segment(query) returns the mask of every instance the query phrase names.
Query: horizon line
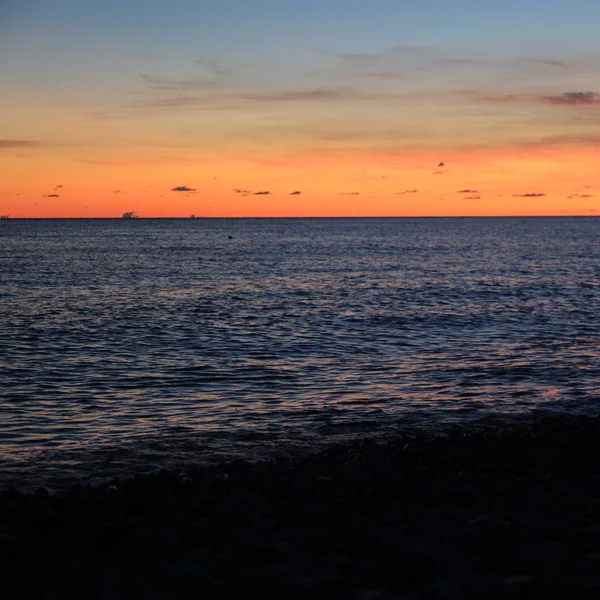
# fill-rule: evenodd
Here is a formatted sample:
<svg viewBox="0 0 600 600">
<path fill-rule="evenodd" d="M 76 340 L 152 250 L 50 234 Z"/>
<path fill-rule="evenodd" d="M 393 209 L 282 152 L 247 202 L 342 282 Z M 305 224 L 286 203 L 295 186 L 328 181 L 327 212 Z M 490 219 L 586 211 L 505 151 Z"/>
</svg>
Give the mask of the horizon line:
<svg viewBox="0 0 600 600">
<path fill-rule="evenodd" d="M 558 214 L 522 215 L 517 214 L 501 215 L 387 215 L 352 216 L 329 215 L 321 216 L 199 216 L 192 217 L 188 216 L 157 216 L 147 217 L 139 216 L 133 219 L 125 219 L 121 216 L 113 217 L 70 216 L 64 217 L 13 217 L 9 215 L 1 221 L 20 220 L 114 220 L 118 221 L 157 220 L 192 220 L 247 219 L 424 219 L 443 218 L 447 219 L 456 218 L 569 218 L 589 218 L 600 217 L 600 212 L 585 214 Z"/>
</svg>

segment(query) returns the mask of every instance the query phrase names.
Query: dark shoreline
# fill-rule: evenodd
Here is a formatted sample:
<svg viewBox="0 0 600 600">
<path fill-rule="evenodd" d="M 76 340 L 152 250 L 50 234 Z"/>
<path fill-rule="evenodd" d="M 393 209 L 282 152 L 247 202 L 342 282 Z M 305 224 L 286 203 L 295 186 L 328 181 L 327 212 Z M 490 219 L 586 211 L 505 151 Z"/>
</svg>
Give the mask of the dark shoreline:
<svg viewBox="0 0 600 600">
<path fill-rule="evenodd" d="M 304 597 L 320 591 L 330 597 L 383 599 L 394 598 L 544 597 L 552 593 L 594 596 L 600 592 L 600 418 L 560 416 L 503 428 L 485 426 L 465 427 L 440 437 L 423 433 L 380 444 L 365 439 L 306 458 L 253 465 L 239 462 L 180 473 L 164 471 L 92 487 L 76 486 L 52 497 L 43 490 L 30 496 L 10 490 L 0 493 L 0 572 L 4 597 L 67 598 L 274 597 Z"/>
</svg>

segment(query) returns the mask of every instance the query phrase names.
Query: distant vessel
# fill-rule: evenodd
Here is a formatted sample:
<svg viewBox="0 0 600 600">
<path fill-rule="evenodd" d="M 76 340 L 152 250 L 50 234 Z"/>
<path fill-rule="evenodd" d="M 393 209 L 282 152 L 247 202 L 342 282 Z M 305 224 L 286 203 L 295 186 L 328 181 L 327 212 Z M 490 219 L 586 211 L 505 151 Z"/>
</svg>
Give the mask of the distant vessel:
<svg viewBox="0 0 600 600">
<path fill-rule="evenodd" d="M 139 218 L 136 212 L 134 211 L 129 211 L 131 212 L 127 212 L 123 213 L 122 218 L 123 219 L 135 219 Z"/>
<path fill-rule="evenodd" d="M 191 214 L 190 217 L 191 219 L 195 219 L 197 218 L 195 214 Z"/>
<path fill-rule="evenodd" d="M 7 220 L 11 217 L 8 215 L 0 215 L 0 220 Z"/>
</svg>

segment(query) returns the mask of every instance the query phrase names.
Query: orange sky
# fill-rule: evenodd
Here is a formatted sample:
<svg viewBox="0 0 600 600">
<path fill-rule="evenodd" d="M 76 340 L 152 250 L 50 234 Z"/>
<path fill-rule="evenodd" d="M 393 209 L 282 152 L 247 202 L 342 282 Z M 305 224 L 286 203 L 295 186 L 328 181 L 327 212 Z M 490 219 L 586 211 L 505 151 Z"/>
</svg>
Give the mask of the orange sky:
<svg viewBox="0 0 600 600">
<path fill-rule="evenodd" d="M 469 19 L 457 19 L 388 0 L 350 4 L 334 0 L 321 11 L 295 2 L 249 4 L 236 1 L 238 13 L 215 7 L 209 15 L 193 3 L 173 0 L 182 11 L 166 11 L 162 3 L 133 0 L 125 5 L 62 0 L 71 10 L 59 14 L 39 0 L 14 5 L 0 25 L 0 50 L 6 59 L 0 74 L 2 127 L 0 131 L 0 213 L 16 217 L 116 217 L 133 209 L 142 217 L 325 216 L 600 215 L 600 93 L 596 93 L 600 53 L 592 23 L 598 9 L 587 3 L 576 13 L 561 2 L 544 11 L 524 9 L 520 20 L 504 8 L 463 0 L 470 6 Z M 433 22 L 438 24 L 435 39 L 428 35 Z M 570 27 L 577 32 L 577 43 L 567 36 Z"/>
<path fill-rule="evenodd" d="M 126 210 L 136 210 L 142 217 L 229 216 L 390 216 L 529 215 L 595 214 L 598 204 L 595 193 L 600 187 L 599 152 L 572 149 L 547 151 L 475 151 L 449 152 L 441 156 L 425 153 L 403 154 L 338 154 L 255 157 L 168 157 L 143 160 L 87 161 L 50 152 L 24 156 L 3 156 L 3 163 L 7 168 L 0 198 L 1 213 L 17 217 L 118 217 Z M 190 191 L 170 191 L 178 187 L 189 188 Z"/>
</svg>

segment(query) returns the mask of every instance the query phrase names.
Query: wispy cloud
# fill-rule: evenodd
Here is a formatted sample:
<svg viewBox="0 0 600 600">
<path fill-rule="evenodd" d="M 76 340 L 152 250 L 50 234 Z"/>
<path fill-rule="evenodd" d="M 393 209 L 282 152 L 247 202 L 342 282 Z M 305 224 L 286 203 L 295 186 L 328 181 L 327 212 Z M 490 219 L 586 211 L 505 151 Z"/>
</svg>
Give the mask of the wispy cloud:
<svg viewBox="0 0 600 600">
<path fill-rule="evenodd" d="M 200 90 L 214 87 L 216 83 L 214 80 L 201 78 L 194 79 L 174 80 L 152 76 L 145 74 L 141 74 L 142 79 L 154 89 L 159 90 L 180 90 L 178 91 Z"/>
<path fill-rule="evenodd" d="M 298 195 L 302 194 L 302 192 L 298 190 L 292 192 L 288 195 Z"/>
<path fill-rule="evenodd" d="M 321 48 L 315 48 L 315 52 L 342 62 L 354 65 L 361 65 L 378 64 L 402 57 L 413 57 L 434 56 L 434 48 L 429 46 L 422 46 L 401 44 L 397 44 L 389 47 L 385 48 L 378 52 L 368 53 L 339 53 Z"/>
<path fill-rule="evenodd" d="M 177 186 L 173 188 L 169 191 L 176 192 L 191 192 L 196 191 L 196 189 L 185 186 Z"/>
<path fill-rule="evenodd" d="M 513 197 L 521 197 L 525 198 L 538 197 L 543 197 L 547 195 L 544 193 L 525 193 L 523 194 L 513 194 Z"/>
<path fill-rule="evenodd" d="M 243 109 L 251 105 L 298 103 L 315 103 L 386 100 L 396 97 L 392 94 L 359 89 L 336 87 L 319 88 L 292 90 L 258 91 L 244 91 L 208 90 L 203 93 L 174 95 L 167 97 L 152 97 L 147 99 L 132 101 L 121 105 L 121 109 L 152 109 L 220 111 L 238 110 Z"/>
<path fill-rule="evenodd" d="M 51 198 L 56 198 L 60 197 L 59 194 L 53 193 L 54 194 L 49 194 L 44 197 Z"/>
<path fill-rule="evenodd" d="M 157 109 L 202 108 L 208 110 L 215 110 L 214 102 L 219 99 L 214 96 L 202 96 L 180 95 L 163 98 L 152 98 L 145 100 L 132 101 L 123 105 L 123 108 Z"/>
<path fill-rule="evenodd" d="M 573 107 L 600 106 L 600 93 L 589 91 L 584 92 L 567 92 L 555 95 L 547 95 L 543 96 L 522 94 L 522 95 L 513 94 L 499 95 L 479 95 L 477 99 L 484 102 L 495 103 L 538 103 L 564 107 Z"/>
<path fill-rule="evenodd" d="M 140 166 L 149 167 L 153 166 L 174 164 L 181 165 L 185 164 L 194 166 L 198 166 L 202 161 L 198 159 L 182 155 L 174 155 L 170 156 L 161 156 L 153 158 L 128 160 L 107 160 L 83 158 L 76 159 L 77 162 L 88 164 L 101 167 L 117 167 L 122 168 L 134 166 Z"/>
<path fill-rule="evenodd" d="M 253 195 L 271 195 L 271 192 L 269 191 L 256 191 L 258 192 L 253 192 Z"/>
<path fill-rule="evenodd" d="M 417 193 L 420 191 L 416 189 L 412 189 L 410 190 L 406 190 L 402 192 L 399 192 L 395 195 L 401 195 Z"/>
<path fill-rule="evenodd" d="M 530 100 L 530 98 L 513 94 L 508 94 L 506 95 L 501 95 L 497 96 L 489 95 L 480 95 L 477 99 L 484 102 L 497 103 L 499 104 L 504 103 L 510 103 L 528 100 Z"/>
<path fill-rule="evenodd" d="M 534 57 L 526 56 L 517 58 L 517 60 L 530 63 L 554 67 L 558 69 L 567 70 L 573 70 L 576 68 L 574 64 L 564 61 L 546 58 Z"/>
<path fill-rule="evenodd" d="M 517 140 L 515 145 L 519 147 L 526 148 L 554 147 L 561 148 L 580 148 L 584 147 L 597 149 L 600 145 L 600 134 L 583 132 L 577 132 L 573 133 L 541 136 L 534 139 L 529 138 Z"/>
<path fill-rule="evenodd" d="M 446 65 L 488 65 L 493 64 L 494 61 L 487 60 L 483 59 L 472 58 L 451 57 L 447 58 L 437 58 L 434 62 Z"/>
<path fill-rule="evenodd" d="M 481 199 L 481 196 L 479 195 L 473 195 L 469 196 L 467 196 L 466 195 L 465 200 L 477 200 Z"/>
<path fill-rule="evenodd" d="M 261 102 L 280 102 L 319 101 L 317 102 L 343 99 L 347 99 L 349 92 L 339 89 L 329 88 L 318 88 L 316 89 L 267 92 L 247 93 L 242 93 L 235 96 L 237 99 L 248 100 L 253 100 Z M 351 96 L 358 94 L 352 90 Z"/>
<path fill-rule="evenodd" d="M 365 72 L 363 73 L 359 73 L 354 77 L 359 78 L 369 79 L 384 80 L 394 80 L 403 79 L 406 77 L 400 73 L 390 72 Z"/>
<path fill-rule="evenodd" d="M 363 73 L 391 73 L 395 74 L 402 72 L 405 76 L 410 73 L 436 72 L 441 68 L 445 71 L 454 68 L 465 70 L 476 68 L 495 69 L 508 69 L 512 71 L 529 72 L 531 68 L 544 69 L 551 69 L 555 71 L 571 71 L 577 68 L 574 63 L 559 59 L 555 56 L 535 56 L 527 55 L 509 56 L 502 58 L 493 58 L 465 56 L 449 56 L 443 48 L 438 46 L 424 46 L 398 44 L 370 53 L 344 53 L 334 52 L 320 48 L 315 50 L 320 54 L 331 59 L 338 68 L 338 72 L 356 77 Z"/>
<path fill-rule="evenodd" d="M 211 77 L 221 77 L 227 75 L 229 71 L 222 63 L 217 60 L 209 58 L 201 58 L 193 61 L 193 65 L 199 66 L 203 73 Z"/>
<path fill-rule="evenodd" d="M 464 190 L 459 190 L 455 193 L 464 194 L 475 194 L 479 193 L 478 190 L 470 189 L 462 189 Z"/>
<path fill-rule="evenodd" d="M 343 192 L 339 195 L 348 196 L 355 196 L 360 195 L 360 192 Z"/>
<path fill-rule="evenodd" d="M 36 141 L 28 140 L 1 139 L 0 139 L 0 149 L 26 148 L 36 147 L 40 145 L 40 143 Z"/>
<path fill-rule="evenodd" d="M 502 67 L 518 67 L 526 64 L 546 66 L 564 70 L 573 70 L 576 68 L 574 64 L 568 62 L 550 58 L 530 56 L 517 56 L 512 58 L 496 59 L 451 57 L 435 58 L 434 62 L 447 65 L 464 66 L 484 66 L 489 67 L 493 66 Z"/>
<path fill-rule="evenodd" d="M 600 94 L 592 91 L 585 92 L 567 92 L 557 96 L 548 96 L 542 97 L 542 100 L 550 104 L 562 106 L 580 106 L 582 105 L 587 106 L 591 105 L 596 106 L 600 106 Z"/>
<path fill-rule="evenodd" d="M 101 160 L 80 158 L 76 160 L 79 162 L 89 164 L 97 166 L 106 166 L 125 167 L 129 166 L 133 163 L 130 161 L 115 161 Z"/>
</svg>

